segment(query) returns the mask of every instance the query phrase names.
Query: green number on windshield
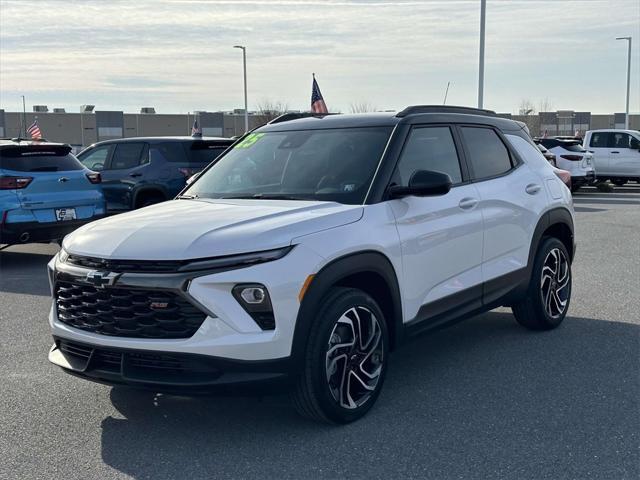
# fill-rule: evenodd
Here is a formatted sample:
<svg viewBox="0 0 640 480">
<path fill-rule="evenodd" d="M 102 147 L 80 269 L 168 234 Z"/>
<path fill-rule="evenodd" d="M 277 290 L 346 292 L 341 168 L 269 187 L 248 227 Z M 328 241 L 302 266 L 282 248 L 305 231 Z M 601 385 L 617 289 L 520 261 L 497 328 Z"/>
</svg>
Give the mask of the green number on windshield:
<svg viewBox="0 0 640 480">
<path fill-rule="evenodd" d="M 247 136 L 243 141 L 238 144 L 235 148 L 248 148 L 254 145 L 258 140 L 264 136 L 264 133 L 252 133 Z"/>
</svg>

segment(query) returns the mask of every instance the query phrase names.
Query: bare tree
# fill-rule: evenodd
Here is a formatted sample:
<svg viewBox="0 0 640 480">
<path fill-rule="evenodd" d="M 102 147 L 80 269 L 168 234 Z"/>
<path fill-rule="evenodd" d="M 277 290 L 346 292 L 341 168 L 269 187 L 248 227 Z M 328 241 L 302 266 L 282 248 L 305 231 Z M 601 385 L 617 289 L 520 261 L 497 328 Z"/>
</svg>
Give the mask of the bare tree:
<svg viewBox="0 0 640 480">
<path fill-rule="evenodd" d="M 289 110 L 287 103 L 282 101 L 275 101 L 268 99 L 263 99 L 257 106 L 257 113 L 265 117 L 265 123 L 285 113 Z"/>
<path fill-rule="evenodd" d="M 553 111 L 554 106 L 548 97 L 543 98 L 545 99 L 540 100 L 539 105 L 538 111 L 541 112 L 549 112 Z"/>
<path fill-rule="evenodd" d="M 355 102 L 350 104 L 350 113 L 362 113 L 373 112 L 377 110 L 376 106 L 366 101 L 359 102 Z"/>
<path fill-rule="evenodd" d="M 534 115 L 536 114 L 536 110 L 534 104 L 528 99 L 522 99 L 519 106 L 518 113 L 520 115 Z"/>
</svg>

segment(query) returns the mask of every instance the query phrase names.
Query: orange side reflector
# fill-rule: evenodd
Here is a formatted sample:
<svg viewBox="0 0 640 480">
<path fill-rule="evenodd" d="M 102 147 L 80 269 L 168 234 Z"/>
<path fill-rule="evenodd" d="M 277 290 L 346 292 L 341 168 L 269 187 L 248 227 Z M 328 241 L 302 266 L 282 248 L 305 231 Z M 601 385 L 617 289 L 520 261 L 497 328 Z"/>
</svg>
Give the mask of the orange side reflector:
<svg viewBox="0 0 640 480">
<path fill-rule="evenodd" d="M 314 277 L 314 275 L 309 275 L 306 279 L 300 291 L 298 296 L 299 300 L 301 303 L 304 297 L 304 296 Z"/>
</svg>

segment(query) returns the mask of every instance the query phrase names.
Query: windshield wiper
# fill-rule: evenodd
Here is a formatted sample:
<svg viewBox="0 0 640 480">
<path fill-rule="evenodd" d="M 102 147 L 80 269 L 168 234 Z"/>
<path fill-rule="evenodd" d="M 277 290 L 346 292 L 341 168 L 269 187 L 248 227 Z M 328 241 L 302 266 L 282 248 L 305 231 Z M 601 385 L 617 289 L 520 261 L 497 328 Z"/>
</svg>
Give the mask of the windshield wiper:
<svg viewBox="0 0 640 480">
<path fill-rule="evenodd" d="M 176 198 L 179 199 L 195 199 L 199 198 L 198 195 L 193 195 L 183 194 L 185 195 L 180 195 Z"/>
<path fill-rule="evenodd" d="M 247 195 L 227 196 L 219 197 L 222 199 L 247 199 L 284 200 L 304 200 L 305 198 L 303 197 L 285 194 L 271 193 L 258 193 L 251 195 Z"/>
</svg>

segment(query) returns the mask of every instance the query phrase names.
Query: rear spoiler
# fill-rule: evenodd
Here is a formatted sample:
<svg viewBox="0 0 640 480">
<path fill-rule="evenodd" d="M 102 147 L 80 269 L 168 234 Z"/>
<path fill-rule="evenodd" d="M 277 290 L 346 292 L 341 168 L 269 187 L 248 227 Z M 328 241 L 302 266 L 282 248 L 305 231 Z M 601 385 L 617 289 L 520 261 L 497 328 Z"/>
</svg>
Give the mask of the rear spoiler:
<svg viewBox="0 0 640 480">
<path fill-rule="evenodd" d="M 37 143 L 31 143 L 29 144 L 18 144 L 0 145 L 0 155 L 13 157 L 35 155 L 40 155 L 63 156 L 71 153 L 72 147 L 68 144 L 50 144 L 45 143 L 41 144 Z"/>
</svg>

